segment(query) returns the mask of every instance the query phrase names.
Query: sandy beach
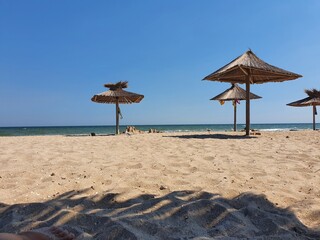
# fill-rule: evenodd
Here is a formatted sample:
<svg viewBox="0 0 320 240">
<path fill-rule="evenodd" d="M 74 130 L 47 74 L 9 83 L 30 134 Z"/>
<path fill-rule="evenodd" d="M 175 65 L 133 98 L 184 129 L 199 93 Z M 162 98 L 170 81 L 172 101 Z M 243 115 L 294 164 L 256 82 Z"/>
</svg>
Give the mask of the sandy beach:
<svg viewBox="0 0 320 240">
<path fill-rule="evenodd" d="M 0 137 L 0 232 L 15 232 L 54 225 L 66 226 L 72 228 L 80 239 L 225 239 L 223 237 L 267 239 L 320 239 L 320 131 L 293 131 L 291 132 L 264 132 L 260 135 L 245 138 L 242 133 L 209 133 L 205 132 L 193 133 L 161 133 L 112 136 L 71 136 L 50 136 Z"/>
</svg>

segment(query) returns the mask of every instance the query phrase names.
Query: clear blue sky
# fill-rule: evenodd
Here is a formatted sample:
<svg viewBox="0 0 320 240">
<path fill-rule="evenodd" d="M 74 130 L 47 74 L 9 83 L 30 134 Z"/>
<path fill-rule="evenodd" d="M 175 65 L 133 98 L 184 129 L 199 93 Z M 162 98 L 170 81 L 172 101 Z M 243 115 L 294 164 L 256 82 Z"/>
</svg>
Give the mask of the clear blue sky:
<svg viewBox="0 0 320 240">
<path fill-rule="evenodd" d="M 122 80 L 130 81 L 128 91 L 144 94 L 145 98 L 140 104 L 120 105 L 124 118 L 120 124 L 232 123 L 233 110 L 230 102 L 223 106 L 209 99 L 230 87 L 227 83 L 200 81 L 206 76 L 251 48 L 258 57 L 271 64 L 302 75 L 301 79 L 279 83 L 270 83 L 251 86 L 252 92 L 264 97 L 260 100 L 251 101 L 251 123 L 296 122 L 312 122 L 312 108 L 296 108 L 285 106 L 290 102 L 306 97 L 304 88 L 320 88 L 320 0 L 264 0 L 258 1 L 240 0 L 122 0 L 104 1 L 58 0 L 0 0 L 0 126 L 45 126 L 68 125 L 113 125 L 115 121 L 115 105 L 93 103 L 90 99 L 94 94 L 106 91 L 102 84 Z M 241 102 L 238 113 L 239 122 L 245 122 L 245 102 Z"/>
</svg>

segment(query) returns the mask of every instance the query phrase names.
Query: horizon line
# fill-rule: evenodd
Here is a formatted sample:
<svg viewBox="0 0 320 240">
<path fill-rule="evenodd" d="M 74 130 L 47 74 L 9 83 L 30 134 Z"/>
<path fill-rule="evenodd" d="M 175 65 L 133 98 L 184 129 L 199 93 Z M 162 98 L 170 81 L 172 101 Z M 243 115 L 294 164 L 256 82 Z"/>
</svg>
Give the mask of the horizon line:
<svg viewBox="0 0 320 240">
<path fill-rule="evenodd" d="M 48 128 L 53 127 L 51 128 L 58 127 L 113 127 L 116 125 L 40 125 L 38 126 L 34 125 L 31 125 L 27 126 L 0 126 L 0 128 Z M 124 124 L 120 125 L 120 127 L 131 126 L 187 126 L 206 125 L 233 125 L 233 123 L 190 123 L 186 124 L 180 123 L 178 124 Z M 261 125 L 284 124 L 312 124 L 312 122 L 276 122 L 274 123 L 251 123 L 251 125 L 255 125 L 259 124 Z M 237 125 L 245 125 L 245 123 L 237 123 Z M 320 124 L 320 123 L 316 123 L 316 124 Z"/>
</svg>

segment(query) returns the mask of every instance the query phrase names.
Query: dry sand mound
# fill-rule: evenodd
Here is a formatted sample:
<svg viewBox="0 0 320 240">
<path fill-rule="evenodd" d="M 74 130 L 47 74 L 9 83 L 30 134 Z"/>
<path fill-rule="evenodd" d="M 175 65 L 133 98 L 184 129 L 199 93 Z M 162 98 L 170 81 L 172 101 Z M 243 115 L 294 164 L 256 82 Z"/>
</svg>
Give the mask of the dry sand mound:
<svg viewBox="0 0 320 240">
<path fill-rule="evenodd" d="M 218 195 L 205 192 L 181 191 L 172 192 L 161 197 L 156 197 L 152 195 L 142 195 L 123 202 L 117 200 L 119 196 L 118 194 L 108 194 L 89 197 L 83 195 L 85 191 L 81 192 L 77 191 L 63 194 L 47 202 L 9 205 L 0 204 L 0 232 L 17 232 L 34 228 L 56 225 L 63 225 L 78 236 L 78 239 L 169 239 L 282 239 L 320 239 L 320 233 L 312 230 L 303 225 L 289 209 L 281 209 L 269 202 L 264 195 L 255 195 L 250 193 L 242 194 L 232 199 L 225 199 Z"/>
</svg>

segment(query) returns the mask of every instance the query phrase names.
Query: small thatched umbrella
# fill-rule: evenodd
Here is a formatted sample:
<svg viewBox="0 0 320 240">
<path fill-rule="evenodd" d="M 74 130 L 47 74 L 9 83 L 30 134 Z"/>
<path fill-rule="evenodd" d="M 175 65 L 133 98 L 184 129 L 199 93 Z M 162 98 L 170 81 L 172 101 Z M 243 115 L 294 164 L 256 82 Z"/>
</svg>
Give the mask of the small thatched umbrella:
<svg viewBox="0 0 320 240">
<path fill-rule="evenodd" d="M 288 106 L 301 107 L 309 106 L 313 106 L 313 130 L 317 129 L 316 128 L 315 118 L 316 112 L 316 106 L 319 106 L 320 104 L 320 91 L 315 89 L 311 89 L 313 90 L 305 90 L 305 92 L 309 97 L 303 99 L 287 104 Z"/>
<path fill-rule="evenodd" d="M 237 84 L 232 84 L 232 86 L 228 89 L 220 94 L 210 99 L 210 100 L 227 101 L 233 101 L 234 111 L 234 131 L 236 131 L 237 130 L 236 123 L 237 102 L 238 101 L 247 99 L 246 98 L 246 91 L 238 86 Z M 250 93 L 250 99 L 257 99 L 261 98 L 261 97 L 252 93 Z"/>
<path fill-rule="evenodd" d="M 240 56 L 221 68 L 209 75 L 204 78 L 203 80 L 215 81 L 237 83 L 246 83 L 246 135 L 249 135 L 250 127 L 250 84 L 256 83 L 260 84 L 268 82 L 280 82 L 288 80 L 293 80 L 303 76 L 282 69 L 271 65 L 265 62 L 260 59 L 250 50 Z"/>
<path fill-rule="evenodd" d="M 128 82 L 119 82 L 115 84 L 111 83 L 103 85 L 108 88 L 110 89 L 107 91 L 93 96 L 91 99 L 93 102 L 104 103 L 109 103 L 116 104 L 116 134 L 120 134 L 119 127 L 119 117 L 120 111 L 119 104 L 125 104 L 138 103 L 145 97 L 142 95 L 122 90 L 128 87 Z"/>
</svg>

